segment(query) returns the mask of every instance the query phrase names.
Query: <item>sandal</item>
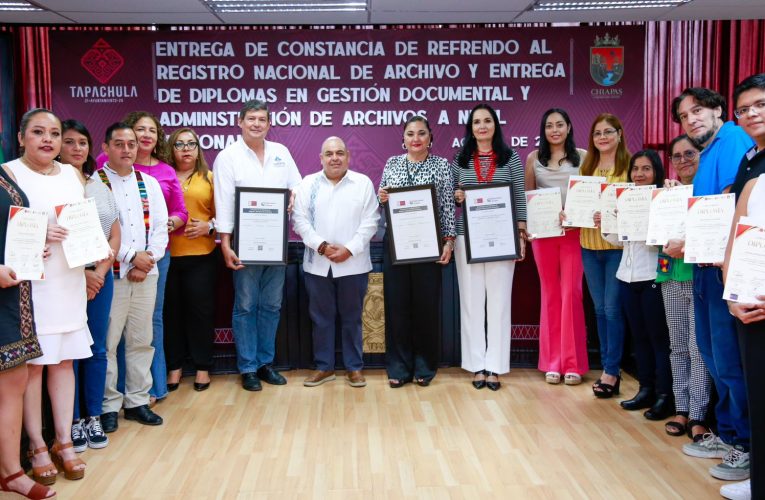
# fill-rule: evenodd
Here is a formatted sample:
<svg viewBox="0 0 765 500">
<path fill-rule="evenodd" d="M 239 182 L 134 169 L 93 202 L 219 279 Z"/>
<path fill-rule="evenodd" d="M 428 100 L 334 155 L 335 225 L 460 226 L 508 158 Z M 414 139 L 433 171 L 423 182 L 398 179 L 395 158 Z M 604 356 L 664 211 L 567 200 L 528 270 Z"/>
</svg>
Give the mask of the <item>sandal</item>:
<svg viewBox="0 0 765 500">
<path fill-rule="evenodd" d="M 64 471 L 65 478 L 69 480 L 78 480 L 83 478 L 85 474 L 85 469 L 74 469 L 79 465 L 85 465 L 85 462 L 79 458 L 64 460 L 61 451 L 68 448 L 74 447 L 71 441 L 70 442 L 62 444 L 55 442 L 51 448 L 51 458 L 58 468 Z"/>
<path fill-rule="evenodd" d="M 676 437 L 685 435 L 687 431 L 686 424 L 672 420 L 665 423 L 665 431 L 668 435 Z"/>
<path fill-rule="evenodd" d="M 621 380 L 621 376 L 619 375 L 614 385 L 604 383 L 599 379 L 593 386 L 593 392 L 596 397 L 602 399 L 607 399 L 619 394 L 620 384 Z"/>
<path fill-rule="evenodd" d="M 552 372 L 547 372 L 545 375 L 545 379 L 546 383 L 551 384 L 558 384 L 560 383 L 561 375 L 560 373 L 550 371 Z"/>
<path fill-rule="evenodd" d="M 32 476 L 33 480 L 45 486 L 53 485 L 56 482 L 58 471 L 53 463 L 50 463 L 42 466 L 32 466 Z M 41 447 L 27 452 L 27 457 L 31 459 L 35 456 L 43 453 L 47 454 L 49 450 L 45 445 Z"/>
<path fill-rule="evenodd" d="M 42 500 L 56 498 L 56 494 L 54 491 L 52 495 L 48 496 L 52 490 L 46 486 L 41 485 L 36 482 L 28 492 L 24 494 L 13 489 L 8 484 L 8 483 L 23 476 L 25 471 L 20 470 L 15 473 L 10 475 L 5 478 L 0 478 L 0 491 L 12 493 L 21 497 L 33 500 Z M 55 479 L 56 476 L 51 476 Z"/>
<path fill-rule="evenodd" d="M 389 386 L 392 388 L 398 388 L 402 387 L 408 382 L 407 380 L 393 379 L 392 378 L 388 380 Z"/>
<path fill-rule="evenodd" d="M 421 378 L 417 378 L 416 380 L 416 384 L 421 387 L 426 387 L 430 385 L 432 379 Z"/>
<path fill-rule="evenodd" d="M 486 378 L 485 374 L 483 370 L 481 370 L 474 373 L 475 376 L 473 381 L 472 382 L 473 387 L 477 389 L 481 389 L 486 386 Z M 483 378 L 478 378 L 478 377 L 482 377 Z"/>
<path fill-rule="evenodd" d="M 705 434 L 710 432 L 709 428 L 704 421 L 696 420 L 689 420 L 686 425 L 687 431 L 687 436 L 692 439 L 694 443 L 702 440 L 704 435 Z M 696 426 L 700 426 L 704 428 L 704 432 L 693 434 L 692 429 Z"/>
<path fill-rule="evenodd" d="M 578 385 L 582 383 L 582 379 L 581 375 L 571 372 L 573 373 L 566 373 L 564 377 L 564 381 L 565 385 L 573 386 L 574 385 Z"/>
</svg>

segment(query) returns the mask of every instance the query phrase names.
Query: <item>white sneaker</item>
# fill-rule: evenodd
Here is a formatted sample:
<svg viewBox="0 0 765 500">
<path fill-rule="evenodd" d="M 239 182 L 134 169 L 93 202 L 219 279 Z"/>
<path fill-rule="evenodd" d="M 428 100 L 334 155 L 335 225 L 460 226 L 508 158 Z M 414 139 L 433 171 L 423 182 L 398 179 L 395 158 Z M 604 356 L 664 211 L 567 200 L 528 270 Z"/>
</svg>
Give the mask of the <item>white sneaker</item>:
<svg viewBox="0 0 765 500">
<path fill-rule="evenodd" d="M 73 445 L 73 450 L 77 453 L 82 453 L 88 448 L 88 444 L 87 440 L 85 436 L 84 427 L 84 419 L 80 419 L 73 423 L 71 427 L 71 437 Z"/>
<path fill-rule="evenodd" d="M 724 485 L 720 489 L 720 495 L 729 500 L 751 500 L 751 489 L 750 480 L 746 480 L 741 482 Z"/>
<path fill-rule="evenodd" d="M 747 480 L 750 476 L 750 464 L 749 453 L 745 451 L 739 444 L 726 454 L 721 463 L 710 468 L 709 471 L 712 476 L 718 479 L 725 480 L 738 481 Z"/>
<path fill-rule="evenodd" d="M 700 458 L 723 458 L 734 447 L 723 442 L 719 437 L 712 433 L 705 433 L 701 441 L 684 444 L 682 448 L 683 453 L 690 456 Z"/>
</svg>

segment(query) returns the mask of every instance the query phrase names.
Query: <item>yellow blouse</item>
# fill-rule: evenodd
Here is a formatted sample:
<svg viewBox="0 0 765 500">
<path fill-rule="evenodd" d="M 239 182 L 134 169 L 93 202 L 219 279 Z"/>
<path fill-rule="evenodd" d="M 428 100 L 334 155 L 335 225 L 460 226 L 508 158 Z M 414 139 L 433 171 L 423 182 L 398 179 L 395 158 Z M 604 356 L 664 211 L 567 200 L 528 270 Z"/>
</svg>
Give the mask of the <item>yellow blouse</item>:
<svg viewBox="0 0 765 500">
<path fill-rule="evenodd" d="M 213 174 L 208 171 L 207 176 L 208 182 L 201 176 L 196 173 L 181 183 L 185 204 L 189 215 L 189 219 L 193 218 L 206 222 L 214 218 L 215 212 L 213 189 Z M 189 240 L 184 234 L 184 227 L 170 234 L 170 252 L 172 257 L 176 257 L 208 254 L 214 250 L 216 245 L 214 236 L 204 236 Z"/>
<path fill-rule="evenodd" d="M 581 228 L 580 233 L 580 243 L 583 248 L 591 250 L 622 250 L 621 246 L 612 245 L 601 236 L 600 228 Z M 606 177 L 608 183 L 623 182 L 627 182 L 627 173 L 626 168 L 624 173 L 619 176 L 615 176 L 612 169 L 602 175 L 596 168 L 595 175 Z"/>
</svg>

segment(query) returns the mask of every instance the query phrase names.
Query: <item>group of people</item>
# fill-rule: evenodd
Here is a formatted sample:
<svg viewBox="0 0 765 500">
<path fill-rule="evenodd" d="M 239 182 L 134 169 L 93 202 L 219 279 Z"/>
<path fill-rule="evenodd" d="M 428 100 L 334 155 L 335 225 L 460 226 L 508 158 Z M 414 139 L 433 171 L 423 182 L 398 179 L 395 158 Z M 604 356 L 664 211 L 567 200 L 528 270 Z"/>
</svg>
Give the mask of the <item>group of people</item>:
<svg viewBox="0 0 765 500">
<path fill-rule="evenodd" d="M 378 190 L 366 175 L 350 170 L 351 154 L 341 137 L 327 137 L 320 149 L 321 170 L 302 178 L 287 146 L 266 139 L 271 123 L 266 103 L 247 101 L 238 114 L 241 137 L 218 154 L 210 171 L 195 132 L 187 127 L 174 131 L 167 140 L 157 117 L 148 112 L 134 112 L 107 128 L 97 161 L 90 132 L 78 120 L 61 121 L 47 109 L 33 109 L 23 116 L 18 133 L 22 156 L 0 169 L 0 256 L 10 206 L 26 206 L 50 213 L 45 252 L 45 281 L 18 281 L 12 269 L 0 264 L 0 426 L 12 433 L 0 443 L 0 488 L 32 498 L 51 498 L 59 470 L 69 479 L 83 478 L 86 465 L 75 452 L 106 447 L 123 408 L 124 418 L 148 425 L 163 424 L 151 406 L 179 387 L 184 361 L 190 357 L 196 370 L 194 390 L 205 391 L 210 385 L 218 257 L 232 270 L 234 287 L 232 324 L 242 389 L 260 392 L 262 384 L 283 385 L 287 380 L 273 365 L 285 278 L 285 266 L 242 264 L 235 250 L 236 187 L 289 189 L 289 213 L 305 247 L 303 266 L 311 320 L 316 369 L 302 383 L 310 388 L 335 380 L 335 333 L 340 331 L 345 379 L 352 388 L 367 385 L 363 372 L 361 318 L 371 264 L 370 248 L 392 189 L 433 184 L 442 250 L 437 261 L 422 263 L 393 262 L 390 226 L 384 236 L 386 368 L 390 388 L 431 384 L 439 363 L 441 324 L 440 293 L 423 293 L 423 286 L 440 291 L 443 266 L 455 258 L 459 288 L 462 367 L 471 373 L 473 388 L 500 390 L 500 375 L 510 372 L 511 300 L 515 260 L 468 263 L 463 219 L 458 215 L 468 186 L 512 183 L 520 261 L 531 244 L 541 283 L 539 369 L 549 384 L 579 385 L 588 368 L 583 300 L 583 275 L 595 307 L 603 370 L 591 390 L 604 400 L 620 393 L 626 317 L 634 347 L 640 391 L 620 404 L 626 410 L 646 409 L 645 418 L 666 421 L 667 434 L 692 438 L 682 449 L 689 456 L 723 459 L 709 471 L 717 478 L 744 481 L 762 467 L 762 434 L 749 423 L 762 418 L 763 402 L 752 386 L 754 365 L 762 359 L 764 304 L 727 304 L 721 297 L 725 267 L 684 264 L 682 240 L 659 248 L 600 234 L 600 212 L 594 213 L 594 228 L 566 228 L 562 237 L 536 238 L 526 230 L 526 190 L 558 186 L 564 198 L 570 175 L 593 175 L 637 185 L 693 184 L 696 196 L 734 191 L 739 199 L 736 217 L 747 215 L 765 223 L 765 133 L 765 73 L 743 80 L 734 93 L 736 123 L 726 121 L 726 99 L 710 89 L 688 88 L 674 100 L 671 113 L 686 133 L 671 142 L 668 153 L 678 179 L 668 179 L 660 155 L 654 150 L 628 151 L 621 122 L 614 114 L 599 114 L 591 124 L 587 149 L 576 149 L 572 122 L 564 109 L 550 108 L 541 119 L 539 148 L 523 161 L 506 143 L 496 111 L 485 103 L 471 109 L 461 147 L 452 161 L 431 154 L 434 136 L 427 118 L 415 115 L 403 125 L 402 152 L 386 161 Z M 54 206 L 94 197 L 103 233 L 113 251 L 107 259 L 70 270 L 61 247 L 68 231 L 56 223 Z M 47 366 L 56 441 L 49 451 L 41 433 L 42 367 Z M 33 481 L 18 469 L 21 420 L 29 437 Z M 730 498 L 764 495 L 758 479 L 722 487 Z M 711 432 L 710 392 L 717 390 L 716 433 Z"/>
<path fill-rule="evenodd" d="M 117 413 L 124 408 L 124 417 L 148 425 L 162 425 L 162 418 L 150 409 L 154 398 L 161 399 L 178 386 L 183 363 L 189 356 L 197 369 L 194 389 L 201 391 L 209 388 L 213 346 L 214 298 L 209 292 L 215 285 L 217 270 L 212 179 L 194 131 L 187 128 L 176 130 L 167 143 L 157 117 L 147 112 L 132 113 L 107 128 L 97 161 L 92 137 L 84 124 L 74 119 L 62 121 L 48 110 L 37 108 L 23 114 L 18 133 L 21 157 L 1 166 L 2 207 L 0 244 L 5 247 L 9 209 L 13 206 L 29 207 L 49 214 L 44 255 L 44 281 L 18 281 L 13 269 L 0 264 L 2 323 L 0 349 L 0 425 L 9 432 L 0 442 L 0 488 L 31 498 L 54 498 L 51 487 L 60 472 L 73 481 L 85 477 L 86 463 L 75 454 L 88 448 L 101 449 L 109 444 L 107 433 L 118 429 Z M 70 269 L 62 247 L 69 231 L 57 223 L 54 207 L 87 199 L 94 199 L 101 230 L 111 250 L 106 259 Z M 42 431 L 42 379 L 45 366 L 55 434 L 53 446 L 48 450 Z M 19 461 L 21 421 L 28 436 L 32 479 L 20 472 Z"/>
</svg>

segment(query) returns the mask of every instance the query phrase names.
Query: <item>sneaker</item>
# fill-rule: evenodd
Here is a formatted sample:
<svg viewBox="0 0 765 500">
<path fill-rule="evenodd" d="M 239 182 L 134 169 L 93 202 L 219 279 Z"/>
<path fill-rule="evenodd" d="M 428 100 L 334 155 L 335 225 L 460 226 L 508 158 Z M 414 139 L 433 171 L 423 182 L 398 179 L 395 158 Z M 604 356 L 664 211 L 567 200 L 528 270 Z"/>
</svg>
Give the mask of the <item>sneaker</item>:
<svg viewBox="0 0 765 500">
<path fill-rule="evenodd" d="M 684 454 L 694 457 L 701 458 L 723 458 L 733 447 L 723 442 L 719 437 L 712 433 L 706 433 L 700 441 L 684 444 L 682 450 Z"/>
<path fill-rule="evenodd" d="M 709 469 L 710 474 L 717 479 L 741 481 L 750 478 L 750 466 L 749 453 L 744 451 L 740 445 L 737 445 L 726 454 L 721 463 Z"/>
<path fill-rule="evenodd" d="M 751 500 L 751 488 L 750 481 L 748 478 L 746 481 L 724 485 L 720 489 L 720 495 L 729 500 Z"/>
<path fill-rule="evenodd" d="M 84 425 L 84 433 L 87 440 L 87 446 L 93 449 L 99 449 L 104 448 L 109 444 L 109 440 L 102 428 L 99 416 L 90 417 Z"/>
<path fill-rule="evenodd" d="M 73 423 L 71 427 L 71 437 L 73 445 L 73 448 L 76 453 L 81 453 L 85 451 L 88 447 L 88 443 L 84 431 L 84 419 L 80 419 Z"/>
</svg>

